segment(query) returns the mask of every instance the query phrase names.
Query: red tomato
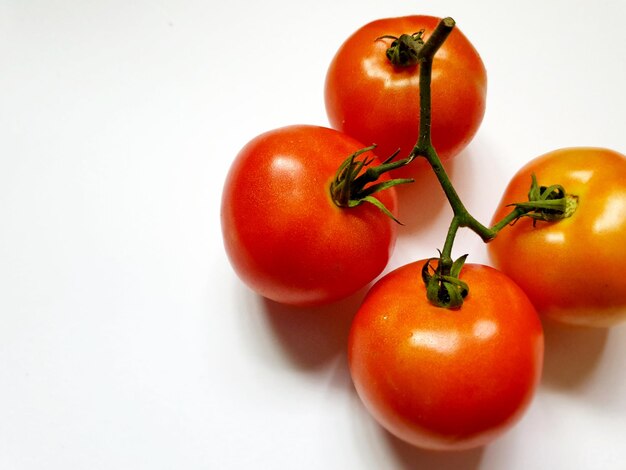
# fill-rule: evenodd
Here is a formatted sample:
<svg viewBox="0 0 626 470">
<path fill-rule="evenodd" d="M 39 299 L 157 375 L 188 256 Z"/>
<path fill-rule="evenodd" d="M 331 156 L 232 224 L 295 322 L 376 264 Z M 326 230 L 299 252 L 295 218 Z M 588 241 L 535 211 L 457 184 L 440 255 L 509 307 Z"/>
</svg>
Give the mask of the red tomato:
<svg viewBox="0 0 626 470">
<path fill-rule="evenodd" d="M 525 291 L 540 313 L 557 321 L 587 326 L 610 326 L 626 319 L 626 278 L 623 273 L 626 266 L 626 156 L 610 150 L 597 148 L 568 148 L 551 152 L 532 160 L 516 174 L 510 182 L 494 215 L 494 223 L 511 210 L 508 204 L 526 201 L 532 173 L 536 175 L 539 185 L 546 186 L 561 184 L 567 192 L 578 197 L 578 208 L 571 217 L 554 222 L 533 221 L 525 217 L 509 227 L 505 227 L 487 247 L 494 265 L 507 274 Z"/>
<path fill-rule="evenodd" d="M 330 184 L 343 161 L 365 146 L 346 135 L 328 128 L 300 125 L 277 129 L 258 136 L 246 145 L 237 156 L 226 179 L 223 193 L 221 219 L 225 248 L 234 269 L 240 278 L 256 292 L 277 302 L 296 305 L 320 305 L 352 294 L 374 279 L 386 266 L 396 238 L 396 223 L 373 205 L 366 203 L 350 208 L 339 208 L 330 196 Z M 377 198 L 397 217 L 395 188 L 377 193 Z M 362 157 L 373 157 L 370 151 Z"/>
<path fill-rule="evenodd" d="M 541 323 L 535 309 L 522 290 L 504 274 L 487 266 L 466 264 L 459 277 L 469 284 L 470 291 L 461 308 L 453 310 L 436 307 L 428 302 L 420 272 L 425 260 L 401 267 L 385 276 L 375 284 L 367 295 L 354 319 L 349 338 L 349 364 L 356 390 L 366 407 L 380 424 L 399 438 L 416 446 L 436 450 L 459 450 L 485 445 L 508 429 L 519 419 L 530 402 L 539 381 L 543 362 L 543 333 Z"/>
<path fill-rule="evenodd" d="M 331 126 L 352 136 L 368 145 L 377 144 L 377 154 L 384 158 L 401 147 L 401 156 L 406 156 L 417 142 L 419 123 L 419 66 L 401 67 L 392 65 L 386 56 L 386 50 L 394 39 L 377 39 L 384 35 L 399 36 L 425 30 L 425 40 L 441 19 L 427 16 L 408 16 L 374 21 L 359 29 L 343 43 L 330 64 L 326 79 L 325 90 L 326 109 Z M 433 65 L 431 89 L 432 99 L 432 143 L 443 161 L 459 153 L 473 138 L 483 118 L 486 98 L 486 72 L 479 54 L 459 29 L 455 28 L 435 55 Z"/>
</svg>

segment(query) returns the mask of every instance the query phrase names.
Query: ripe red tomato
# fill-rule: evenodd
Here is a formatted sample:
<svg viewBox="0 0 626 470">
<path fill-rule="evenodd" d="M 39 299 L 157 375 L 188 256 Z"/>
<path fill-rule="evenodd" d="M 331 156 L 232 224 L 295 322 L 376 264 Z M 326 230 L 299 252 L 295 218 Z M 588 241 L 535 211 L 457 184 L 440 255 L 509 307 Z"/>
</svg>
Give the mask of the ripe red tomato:
<svg viewBox="0 0 626 470">
<path fill-rule="evenodd" d="M 325 83 L 325 100 L 327 113 L 331 126 L 352 136 L 368 145 L 377 144 L 377 154 L 384 158 L 401 147 L 401 155 L 406 156 L 417 142 L 419 125 L 419 66 L 401 67 L 392 65 L 386 56 L 386 51 L 393 39 L 376 39 L 386 35 L 399 36 L 425 30 L 425 40 L 441 19 L 427 16 L 408 16 L 374 21 L 359 29 L 343 43 L 330 64 Z M 455 28 L 438 51 L 433 62 L 431 90 L 432 98 L 432 142 L 442 161 L 455 156 L 472 140 L 484 116 L 487 78 L 483 63 L 478 53 L 459 29 Z M 409 170 L 417 168 L 414 164 Z"/>
<path fill-rule="evenodd" d="M 236 273 L 254 291 L 277 302 L 296 305 L 319 305 L 350 295 L 374 279 L 386 266 L 396 238 L 396 223 L 373 205 L 366 203 L 350 208 L 340 208 L 333 202 L 330 192 L 330 184 L 343 161 L 365 146 L 350 137 L 335 130 L 321 127 L 298 125 L 277 129 L 256 137 L 241 150 L 231 167 L 224 186 L 221 210 L 221 222 L 226 252 Z M 397 217 L 395 188 L 389 188 L 375 196 Z M 372 159 L 371 151 L 362 155 Z M 380 181 L 388 180 L 384 175 Z"/>
<path fill-rule="evenodd" d="M 509 227 L 505 227 L 487 247 L 493 264 L 508 275 L 525 291 L 540 313 L 557 321 L 587 326 L 610 326 L 626 319 L 626 278 L 623 273 L 626 266 L 626 157 L 612 150 L 597 148 L 568 148 L 551 152 L 532 160 L 512 178 L 494 215 L 494 224 L 512 209 L 506 205 L 526 201 L 532 174 L 536 174 L 539 186 L 562 185 L 566 192 L 578 197 L 578 207 L 571 217 L 554 222 L 533 221 L 525 217 Z"/>
<path fill-rule="evenodd" d="M 521 416 L 532 398 L 540 377 L 543 361 L 543 330 L 535 309 L 522 290 L 504 274 L 487 266 L 466 264 L 459 277 L 469 284 L 470 291 L 461 308 L 453 310 L 436 307 L 427 300 L 421 274 L 424 260 L 401 267 L 380 279 L 368 293 L 354 319 L 349 338 L 349 364 L 356 390 L 366 407 L 380 424 L 396 436 L 416 446 L 436 450 L 459 450 L 484 445 L 511 427 Z"/>
</svg>

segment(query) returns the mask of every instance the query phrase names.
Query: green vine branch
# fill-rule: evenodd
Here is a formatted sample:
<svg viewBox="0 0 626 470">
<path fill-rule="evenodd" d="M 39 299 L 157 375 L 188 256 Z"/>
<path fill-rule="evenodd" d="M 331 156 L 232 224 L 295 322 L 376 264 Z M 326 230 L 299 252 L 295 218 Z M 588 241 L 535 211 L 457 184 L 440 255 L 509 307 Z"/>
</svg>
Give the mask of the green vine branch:
<svg viewBox="0 0 626 470">
<path fill-rule="evenodd" d="M 425 158 L 434 172 L 453 211 L 453 215 L 444 244 L 436 268 L 432 267 L 431 259 L 426 263 L 423 278 L 426 285 L 428 299 L 436 305 L 448 308 L 458 308 L 469 291 L 469 286 L 460 280 L 459 276 L 467 254 L 456 260 L 452 259 L 452 248 L 459 228 L 466 227 L 473 231 L 485 242 L 494 239 L 500 231 L 520 218 L 525 216 L 533 218 L 533 224 L 538 220 L 550 221 L 568 217 L 576 210 L 577 199 L 567 194 L 561 186 L 556 185 L 548 187 L 539 186 L 534 175 L 529 193 L 529 201 L 513 204 L 511 212 L 491 227 L 487 227 L 472 216 L 463 203 L 450 180 L 432 143 L 431 136 L 432 117 L 431 112 L 431 87 L 432 67 L 435 54 L 455 27 L 455 21 L 451 18 L 444 18 L 439 23 L 429 38 L 418 51 L 420 101 L 419 134 L 417 142 L 408 157 L 409 162 L 417 157 Z"/>
</svg>

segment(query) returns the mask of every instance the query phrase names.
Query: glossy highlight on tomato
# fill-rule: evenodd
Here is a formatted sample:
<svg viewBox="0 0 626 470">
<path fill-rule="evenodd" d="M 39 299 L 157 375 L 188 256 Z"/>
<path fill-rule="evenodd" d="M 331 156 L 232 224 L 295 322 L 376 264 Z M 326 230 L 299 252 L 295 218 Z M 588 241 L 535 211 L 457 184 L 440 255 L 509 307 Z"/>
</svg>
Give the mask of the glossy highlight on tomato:
<svg viewBox="0 0 626 470">
<path fill-rule="evenodd" d="M 331 126 L 348 134 L 367 145 L 376 144 L 378 155 L 383 158 L 400 148 L 402 156 L 406 156 L 417 142 L 420 116 L 419 79 L 419 65 L 403 67 L 393 65 L 386 57 L 386 51 L 393 40 L 381 36 L 411 34 L 424 30 L 424 40 L 435 28 L 441 19 L 428 16 L 408 16 L 375 20 L 359 29 L 342 44 L 329 66 L 325 86 L 325 100 L 327 113 Z M 480 126 L 485 110 L 487 80 L 486 71 L 480 56 L 457 26 L 437 52 L 433 64 L 431 88 L 432 100 L 432 142 L 442 161 L 455 156 L 469 144 Z M 418 167 L 406 168 L 407 173 Z"/>
<path fill-rule="evenodd" d="M 543 361 L 543 330 L 537 312 L 522 290 L 504 274 L 488 266 L 465 264 L 460 278 L 469 284 L 470 290 L 462 307 L 455 310 L 437 307 L 428 302 L 420 273 L 425 260 L 403 266 L 382 277 L 372 288 L 365 298 L 353 321 L 349 339 L 349 365 L 355 387 L 366 408 L 382 426 L 401 439 L 416 446 L 436 450 L 458 450 L 482 446 L 499 436 L 517 422 L 531 401 L 540 378 Z"/>
<path fill-rule="evenodd" d="M 300 306 L 321 305 L 348 296 L 372 281 L 386 266 L 396 239 L 397 223 L 372 204 L 364 203 L 356 207 L 339 208 L 331 198 L 330 185 L 343 161 L 366 146 L 346 135 L 333 129 L 315 126 L 295 125 L 266 132 L 250 141 L 238 154 L 229 172 L 224 186 L 221 209 L 222 232 L 227 255 L 238 276 L 252 289 L 261 295 L 277 302 Z M 375 195 L 393 215 L 397 216 L 396 188 L 389 188 Z M 370 151 L 361 157 L 375 158 Z M 383 174 L 380 181 L 388 181 Z"/>
<path fill-rule="evenodd" d="M 626 320 L 626 176 L 626 157 L 618 152 L 601 148 L 577 147 L 552 151 L 529 162 L 512 177 L 492 220 L 499 220 L 512 209 L 507 205 L 526 200 L 532 174 L 535 174 L 539 185 L 561 184 L 566 192 L 576 196 L 578 202 L 576 210 L 571 217 L 557 221 L 545 222 L 522 218 L 513 225 L 502 230 L 487 247 L 494 265 L 512 278 L 527 294 L 542 315 L 563 323 L 594 327 L 607 327 Z"/>
</svg>

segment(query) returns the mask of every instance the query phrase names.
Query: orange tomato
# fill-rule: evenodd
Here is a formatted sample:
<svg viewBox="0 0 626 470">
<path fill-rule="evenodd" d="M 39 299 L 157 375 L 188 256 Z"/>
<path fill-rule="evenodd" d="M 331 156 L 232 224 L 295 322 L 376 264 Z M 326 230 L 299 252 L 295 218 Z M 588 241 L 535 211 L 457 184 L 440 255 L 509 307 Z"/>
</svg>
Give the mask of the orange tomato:
<svg viewBox="0 0 626 470">
<path fill-rule="evenodd" d="M 539 185 L 546 186 L 560 183 L 569 194 L 577 195 L 578 207 L 571 217 L 552 222 L 537 221 L 535 225 L 529 218 L 522 218 L 512 226 L 504 228 L 488 246 L 493 265 L 508 275 L 525 291 L 540 313 L 554 320 L 570 324 L 600 327 L 610 326 L 626 319 L 626 194 L 626 157 L 614 151 L 600 148 L 567 148 L 547 153 L 531 161 L 512 178 L 495 213 L 493 221 L 501 220 L 511 209 L 508 204 L 526 201 L 532 174 L 536 175 Z"/>
</svg>

